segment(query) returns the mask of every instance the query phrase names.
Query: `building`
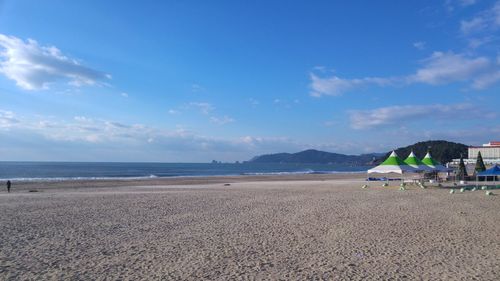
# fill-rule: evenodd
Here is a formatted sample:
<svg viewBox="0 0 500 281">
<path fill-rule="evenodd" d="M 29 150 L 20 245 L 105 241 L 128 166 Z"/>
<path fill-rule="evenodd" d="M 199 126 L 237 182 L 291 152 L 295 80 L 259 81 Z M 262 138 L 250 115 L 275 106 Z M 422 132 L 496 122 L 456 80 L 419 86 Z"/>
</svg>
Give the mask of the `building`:
<svg viewBox="0 0 500 281">
<path fill-rule="evenodd" d="M 468 157 L 469 159 L 473 159 L 477 158 L 478 152 L 482 152 L 481 153 L 483 160 L 496 160 L 500 160 L 500 141 L 492 141 L 487 144 L 483 144 L 483 146 L 473 146 L 468 148 Z"/>
<path fill-rule="evenodd" d="M 487 166 L 496 164 L 500 164 L 500 141 L 490 141 L 490 142 L 481 146 L 472 146 L 468 148 L 468 159 L 463 159 L 465 164 L 471 164 L 475 165 L 478 154 L 480 151 L 484 162 Z M 455 166 L 459 164 L 460 159 L 454 159 L 450 164 L 451 166 Z"/>
</svg>

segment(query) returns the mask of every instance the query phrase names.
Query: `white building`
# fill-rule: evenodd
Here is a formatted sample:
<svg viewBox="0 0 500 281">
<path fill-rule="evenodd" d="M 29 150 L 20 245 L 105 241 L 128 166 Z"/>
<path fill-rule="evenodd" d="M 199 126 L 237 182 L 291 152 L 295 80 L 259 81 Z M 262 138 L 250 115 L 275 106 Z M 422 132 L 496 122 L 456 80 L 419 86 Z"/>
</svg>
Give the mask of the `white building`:
<svg viewBox="0 0 500 281">
<path fill-rule="evenodd" d="M 465 164 L 475 164 L 479 152 L 481 152 L 482 157 L 484 162 L 487 166 L 496 164 L 500 164 L 500 141 L 490 141 L 490 142 L 481 146 L 472 146 L 468 148 L 468 159 L 463 159 Z M 460 159 L 453 159 L 453 161 L 449 164 L 454 165 L 458 165 Z"/>
</svg>

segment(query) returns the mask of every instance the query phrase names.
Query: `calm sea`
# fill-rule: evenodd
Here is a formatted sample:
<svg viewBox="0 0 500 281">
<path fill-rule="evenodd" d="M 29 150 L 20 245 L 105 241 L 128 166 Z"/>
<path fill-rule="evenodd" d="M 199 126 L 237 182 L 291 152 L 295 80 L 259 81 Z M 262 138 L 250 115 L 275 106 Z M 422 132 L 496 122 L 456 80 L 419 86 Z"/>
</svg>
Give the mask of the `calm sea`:
<svg viewBox="0 0 500 281">
<path fill-rule="evenodd" d="M 343 172 L 364 172 L 370 167 L 364 166 L 347 166 L 312 164 L 272 164 L 252 163 L 230 164 L 192 163 L 103 163 L 75 162 L 0 162 L 0 179 L 21 180 L 60 180 L 83 179 L 133 179 L 163 177 L 210 176 L 237 175 L 262 175 L 285 174 L 325 174 Z"/>
</svg>

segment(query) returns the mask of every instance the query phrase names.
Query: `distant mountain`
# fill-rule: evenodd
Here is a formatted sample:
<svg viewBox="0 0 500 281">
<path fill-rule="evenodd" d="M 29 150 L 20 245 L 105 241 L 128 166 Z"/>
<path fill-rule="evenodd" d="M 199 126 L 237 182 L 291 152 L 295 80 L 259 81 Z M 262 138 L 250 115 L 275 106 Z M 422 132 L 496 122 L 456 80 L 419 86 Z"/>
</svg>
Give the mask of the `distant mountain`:
<svg viewBox="0 0 500 281">
<path fill-rule="evenodd" d="M 333 164 L 356 165 L 365 165 L 378 164 L 388 157 L 391 152 L 383 153 L 376 153 L 357 155 L 349 155 L 320 151 L 311 149 L 295 153 L 280 153 L 257 156 L 248 161 L 254 163 L 293 163 L 316 164 Z M 460 158 L 460 153 L 467 158 L 468 146 L 458 143 L 450 142 L 442 140 L 430 141 L 419 142 L 412 145 L 396 149 L 396 153 L 402 158 L 405 159 L 412 150 L 419 158 L 423 158 L 429 149 L 434 159 L 442 163 L 450 162 L 453 159 Z"/>
<path fill-rule="evenodd" d="M 420 142 L 404 147 L 399 148 L 395 150 L 398 155 L 404 160 L 409 154 L 412 150 L 421 160 L 430 149 L 431 154 L 434 159 L 444 164 L 454 159 L 460 158 L 461 153 L 466 159 L 468 154 L 468 146 L 463 144 L 459 143 L 450 142 L 442 140 L 437 140 L 433 141 L 428 141 Z M 378 163 L 382 161 L 389 156 L 390 152 L 389 152 L 377 160 Z"/>
<path fill-rule="evenodd" d="M 320 151 L 311 149 L 295 153 L 282 153 L 262 155 L 253 158 L 248 162 L 259 163 L 296 163 L 319 164 L 338 164 L 361 165 L 369 164 L 381 157 L 383 154 L 377 153 L 358 155 L 349 155 Z"/>
</svg>

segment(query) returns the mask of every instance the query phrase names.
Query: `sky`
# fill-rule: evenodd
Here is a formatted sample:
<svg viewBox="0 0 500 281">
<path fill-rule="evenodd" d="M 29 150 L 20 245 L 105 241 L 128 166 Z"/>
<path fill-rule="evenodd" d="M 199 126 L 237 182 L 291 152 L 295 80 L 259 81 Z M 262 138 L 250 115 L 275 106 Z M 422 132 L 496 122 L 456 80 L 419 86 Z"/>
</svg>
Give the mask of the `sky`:
<svg viewBox="0 0 500 281">
<path fill-rule="evenodd" d="M 420 141 L 442 139 L 476 146 L 500 138 L 500 1 L 472 0 L 416 1 L 262 1 L 116 1 L 82 0 L 68 1 L 0 0 L 0 161 L 102 161 L 179 162 L 244 161 L 261 154 L 315 149 L 348 154 L 383 152 Z"/>
</svg>

